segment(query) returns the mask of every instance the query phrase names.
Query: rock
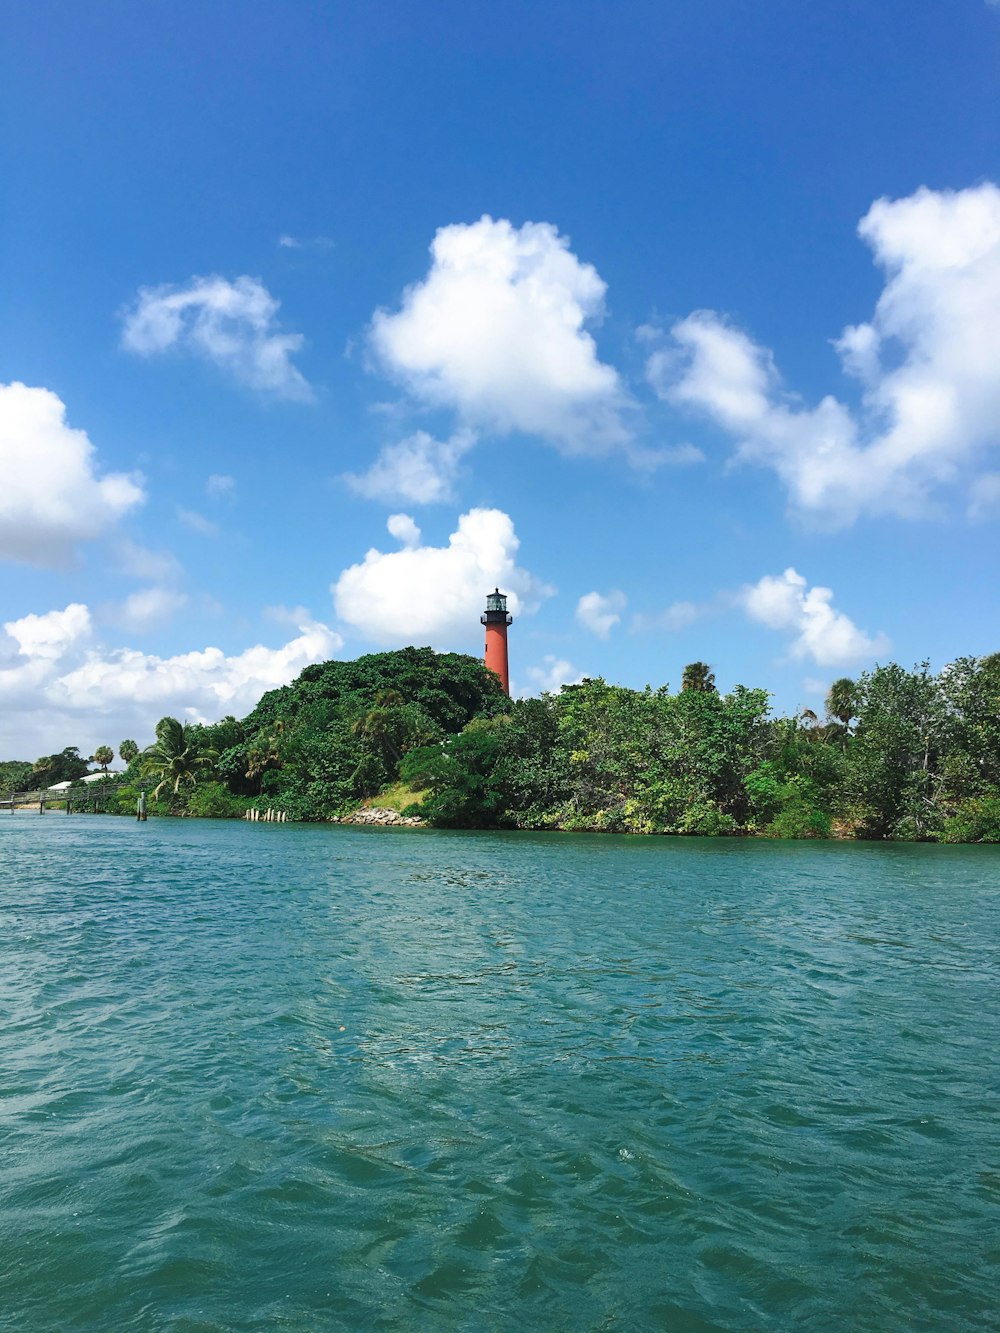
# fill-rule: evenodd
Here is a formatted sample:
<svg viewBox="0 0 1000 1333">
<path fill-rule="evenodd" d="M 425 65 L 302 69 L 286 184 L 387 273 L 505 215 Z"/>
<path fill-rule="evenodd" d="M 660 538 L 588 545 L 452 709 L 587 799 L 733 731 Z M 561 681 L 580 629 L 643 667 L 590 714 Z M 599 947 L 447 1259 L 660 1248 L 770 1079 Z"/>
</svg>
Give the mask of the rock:
<svg viewBox="0 0 1000 1333">
<path fill-rule="evenodd" d="M 405 816 L 394 810 L 380 807 L 363 807 L 343 816 L 334 818 L 330 821 L 345 824 L 349 824 L 373 826 L 412 827 L 422 826 L 425 822 L 417 816 Z"/>
</svg>

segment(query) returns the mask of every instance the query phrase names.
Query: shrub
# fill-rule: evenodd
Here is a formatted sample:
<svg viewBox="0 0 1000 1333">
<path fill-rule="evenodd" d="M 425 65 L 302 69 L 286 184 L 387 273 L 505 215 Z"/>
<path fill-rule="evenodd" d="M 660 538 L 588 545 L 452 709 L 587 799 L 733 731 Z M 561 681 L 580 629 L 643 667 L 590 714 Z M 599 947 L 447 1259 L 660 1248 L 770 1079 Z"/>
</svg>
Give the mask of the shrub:
<svg viewBox="0 0 1000 1333">
<path fill-rule="evenodd" d="M 830 838 L 832 830 L 832 821 L 830 815 L 818 807 L 804 800 L 792 801 L 777 814 L 765 830 L 768 837 L 783 839 Z"/>
<path fill-rule="evenodd" d="M 125 783 L 117 787 L 112 798 L 108 800 L 107 811 L 109 813 L 135 817 L 137 813 L 137 805 L 140 787 Z M 170 797 L 154 800 L 147 791 L 147 812 L 149 816 L 166 816 L 174 813 Z"/>
<path fill-rule="evenodd" d="M 765 763 L 747 778 L 747 786 L 751 796 L 751 807 L 766 836 L 783 839 L 828 838 L 832 832 L 832 817 L 824 807 L 822 792 L 810 778 L 801 774 L 794 774 L 784 780 L 777 779 L 773 765 Z"/>
<path fill-rule="evenodd" d="M 217 818 L 243 818 L 248 803 L 245 797 L 233 795 L 224 784 L 216 781 L 208 781 L 198 785 L 190 792 L 187 802 L 188 813 L 194 817 Z"/>
<path fill-rule="evenodd" d="M 736 820 L 730 815 L 723 812 L 714 802 L 703 800 L 692 804 L 684 813 L 677 827 L 677 832 L 684 834 L 708 836 L 723 836 L 738 832 Z"/>
<path fill-rule="evenodd" d="M 992 791 L 982 796 L 968 799 L 960 803 L 953 816 L 945 820 L 941 840 L 951 843 L 1000 843 L 1000 792 Z"/>
</svg>

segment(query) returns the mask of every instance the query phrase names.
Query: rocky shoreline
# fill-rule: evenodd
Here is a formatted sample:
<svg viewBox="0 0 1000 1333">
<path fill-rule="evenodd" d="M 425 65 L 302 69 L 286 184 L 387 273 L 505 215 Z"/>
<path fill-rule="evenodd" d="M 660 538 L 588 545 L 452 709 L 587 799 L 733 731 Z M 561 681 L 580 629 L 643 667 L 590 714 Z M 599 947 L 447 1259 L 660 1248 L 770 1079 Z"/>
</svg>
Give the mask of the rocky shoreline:
<svg viewBox="0 0 1000 1333">
<path fill-rule="evenodd" d="M 342 824 L 393 827 L 425 827 L 425 821 L 416 816 L 406 816 L 393 809 L 380 807 L 363 807 L 346 815 L 332 817 L 329 822 Z"/>
</svg>

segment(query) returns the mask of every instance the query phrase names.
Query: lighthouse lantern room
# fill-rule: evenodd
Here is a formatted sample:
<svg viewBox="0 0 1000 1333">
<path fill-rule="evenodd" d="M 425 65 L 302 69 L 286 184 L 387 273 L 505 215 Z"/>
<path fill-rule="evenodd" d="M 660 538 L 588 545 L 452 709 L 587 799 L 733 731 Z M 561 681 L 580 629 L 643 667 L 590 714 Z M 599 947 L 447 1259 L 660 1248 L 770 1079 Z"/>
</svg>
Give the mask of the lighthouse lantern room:
<svg viewBox="0 0 1000 1333">
<path fill-rule="evenodd" d="M 505 693 L 509 694 L 507 630 L 513 618 L 507 611 L 507 597 L 497 589 L 487 595 L 485 612 L 481 617 L 481 622 L 485 627 L 485 644 L 484 661 L 486 666 L 497 674 Z"/>
</svg>

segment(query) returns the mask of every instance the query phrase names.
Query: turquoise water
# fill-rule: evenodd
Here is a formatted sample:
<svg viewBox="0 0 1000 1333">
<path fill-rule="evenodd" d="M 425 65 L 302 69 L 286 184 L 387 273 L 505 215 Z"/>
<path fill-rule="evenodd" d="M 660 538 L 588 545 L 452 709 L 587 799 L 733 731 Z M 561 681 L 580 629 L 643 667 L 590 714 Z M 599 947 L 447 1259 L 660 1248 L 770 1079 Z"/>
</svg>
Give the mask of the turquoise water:
<svg viewBox="0 0 1000 1333">
<path fill-rule="evenodd" d="M 597 1329 L 996 1329 L 1000 1242 L 998 1103 L 1000 851 L 994 849 L 480 834 L 78 817 L 0 816 L 0 1328 L 36 1330 Z"/>
</svg>

